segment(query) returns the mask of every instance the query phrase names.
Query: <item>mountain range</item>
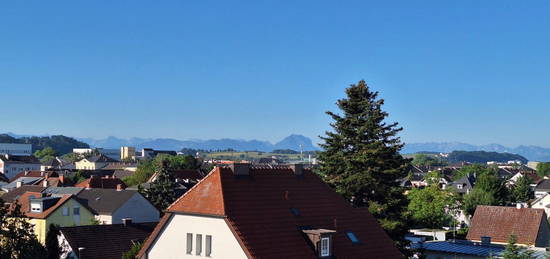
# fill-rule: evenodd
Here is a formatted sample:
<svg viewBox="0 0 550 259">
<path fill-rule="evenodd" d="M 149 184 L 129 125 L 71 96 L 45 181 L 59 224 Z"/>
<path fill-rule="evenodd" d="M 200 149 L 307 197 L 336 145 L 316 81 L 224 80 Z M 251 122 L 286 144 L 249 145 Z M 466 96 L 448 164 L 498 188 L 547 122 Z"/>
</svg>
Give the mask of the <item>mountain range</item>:
<svg viewBox="0 0 550 259">
<path fill-rule="evenodd" d="M 516 147 L 507 147 L 499 144 L 479 145 L 475 145 L 458 142 L 428 142 L 426 143 L 414 143 L 406 144 L 402 151 L 405 154 L 410 154 L 420 152 L 436 152 L 449 153 L 453 151 L 481 151 L 507 153 L 518 154 L 525 157 L 531 161 L 550 161 L 550 148 L 546 148 L 538 146 L 527 146 L 523 145 Z"/>
<path fill-rule="evenodd" d="M 217 150 L 232 149 L 240 151 L 258 151 L 269 152 L 278 149 L 289 149 L 297 151 L 302 147 L 304 151 L 314 151 L 320 149 L 312 143 L 311 139 L 302 135 L 293 134 L 274 144 L 268 141 L 233 139 L 228 138 L 205 140 L 180 140 L 168 138 L 159 138 L 153 139 L 137 138 L 124 139 L 110 136 L 104 139 L 80 138 L 77 139 L 88 144 L 93 147 L 112 148 L 119 148 L 122 146 L 132 146 L 138 149 L 145 148 L 151 148 L 159 150 L 180 150 L 184 148 L 211 150 Z"/>
</svg>

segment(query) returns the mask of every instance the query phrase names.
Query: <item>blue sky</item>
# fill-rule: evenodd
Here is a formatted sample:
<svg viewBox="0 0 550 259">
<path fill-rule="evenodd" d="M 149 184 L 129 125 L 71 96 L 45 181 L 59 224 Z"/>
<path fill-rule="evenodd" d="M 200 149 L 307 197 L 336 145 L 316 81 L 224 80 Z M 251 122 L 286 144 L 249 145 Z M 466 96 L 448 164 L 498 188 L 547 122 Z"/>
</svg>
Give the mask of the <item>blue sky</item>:
<svg viewBox="0 0 550 259">
<path fill-rule="evenodd" d="M 0 131 L 24 134 L 62 134 L 81 137 L 166 137 L 182 139 L 195 138 L 207 139 L 224 137 L 276 141 L 292 133 L 315 137 L 327 130 L 330 121 L 323 111 L 335 109 L 335 103 L 349 84 L 365 79 L 373 89 L 380 91 L 392 121 L 398 121 L 405 129 L 402 135 L 404 142 L 459 141 L 475 144 L 498 143 L 508 145 L 531 144 L 549 147 L 550 112 L 550 2 L 544 1 L 307 1 L 99 1 L 4 1 L 0 3 L 0 97 L 4 111 L 0 113 Z"/>
</svg>

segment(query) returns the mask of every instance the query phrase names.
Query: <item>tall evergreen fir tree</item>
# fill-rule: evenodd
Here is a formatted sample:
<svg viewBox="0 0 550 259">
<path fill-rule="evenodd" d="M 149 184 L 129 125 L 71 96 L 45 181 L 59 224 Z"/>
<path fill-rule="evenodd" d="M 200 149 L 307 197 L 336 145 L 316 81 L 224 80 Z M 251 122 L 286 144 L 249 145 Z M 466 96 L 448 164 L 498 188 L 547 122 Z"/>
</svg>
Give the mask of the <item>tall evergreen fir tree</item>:
<svg viewBox="0 0 550 259">
<path fill-rule="evenodd" d="M 149 189 L 144 190 L 141 188 L 139 188 L 140 193 L 142 193 L 161 213 L 170 205 L 176 200 L 175 189 L 176 186 L 174 177 L 170 173 L 168 169 L 168 162 L 165 160 L 163 160 L 157 174 L 156 180 L 152 182 Z"/>
<path fill-rule="evenodd" d="M 403 158 L 399 152 L 404 145 L 397 135 L 402 129 L 397 123 L 386 123 L 386 119 L 389 114 L 381 109 L 385 100 L 378 98 L 378 92 L 371 91 L 365 82 L 362 80 L 346 89 L 347 97 L 336 102 L 342 114 L 327 112 L 334 121 L 331 125 L 334 130 L 326 132 L 326 137 L 320 137 L 325 141 L 321 146 L 324 150 L 319 154 L 320 166 L 320 172 L 328 183 L 356 207 L 368 207 L 369 211 L 375 216 L 386 231 L 398 244 L 402 248 L 404 235 L 407 231 L 408 220 L 405 215 L 407 201 L 399 184 L 398 180 L 407 176 L 410 160 Z"/>
</svg>

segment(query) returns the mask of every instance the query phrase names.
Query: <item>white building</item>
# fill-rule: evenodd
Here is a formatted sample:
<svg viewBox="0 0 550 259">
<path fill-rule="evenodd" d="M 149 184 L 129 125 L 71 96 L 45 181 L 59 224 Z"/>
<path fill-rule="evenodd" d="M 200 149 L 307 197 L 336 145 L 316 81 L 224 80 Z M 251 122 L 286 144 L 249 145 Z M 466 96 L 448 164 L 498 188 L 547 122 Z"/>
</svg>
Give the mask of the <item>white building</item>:
<svg viewBox="0 0 550 259">
<path fill-rule="evenodd" d="M 6 155 L 0 155 L 0 173 L 4 174 L 7 178 L 11 178 L 20 172 L 25 171 L 37 171 L 41 169 L 41 164 L 39 160 L 35 157 L 31 155 L 20 156 L 12 155 L 4 154 Z"/>
<path fill-rule="evenodd" d="M 20 144 L 4 143 L 0 143 L 0 155 L 5 155 L 5 154 L 21 156 L 28 156 L 32 155 L 32 145 L 30 144 Z"/>
</svg>

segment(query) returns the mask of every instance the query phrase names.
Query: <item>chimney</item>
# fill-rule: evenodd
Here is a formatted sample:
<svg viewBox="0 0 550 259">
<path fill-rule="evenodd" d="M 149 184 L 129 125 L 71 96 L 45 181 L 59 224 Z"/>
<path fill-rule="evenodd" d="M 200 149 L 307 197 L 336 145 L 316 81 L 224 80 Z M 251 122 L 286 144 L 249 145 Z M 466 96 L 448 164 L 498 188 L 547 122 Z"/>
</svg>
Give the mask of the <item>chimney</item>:
<svg viewBox="0 0 550 259">
<path fill-rule="evenodd" d="M 41 171 L 40 174 L 41 177 L 45 176 L 44 175 L 44 171 Z"/>
<path fill-rule="evenodd" d="M 91 186 L 89 182 L 86 184 L 86 189 L 91 189 Z"/>
<path fill-rule="evenodd" d="M 246 163 L 232 163 L 231 165 L 230 163 L 230 168 L 235 176 L 248 176 L 249 174 L 250 168 L 250 164 Z"/>
<path fill-rule="evenodd" d="M 303 175 L 303 164 L 292 164 L 288 167 L 290 167 L 294 173 L 294 174 L 298 176 Z"/>
<path fill-rule="evenodd" d="M 480 241 L 481 239 L 481 244 L 484 245 L 490 245 L 491 243 L 491 237 L 489 236 L 481 236 Z"/>
<path fill-rule="evenodd" d="M 6 154 L 4 155 L 7 160 L 9 160 L 9 154 Z"/>
<path fill-rule="evenodd" d="M 132 218 L 124 218 L 123 217 L 122 222 L 124 225 L 125 226 L 131 225 L 132 223 Z"/>
<path fill-rule="evenodd" d="M 48 187 L 48 182 L 45 178 L 45 181 L 44 179 L 42 183 L 43 187 Z"/>
<path fill-rule="evenodd" d="M 16 184 L 16 188 L 18 188 L 22 186 L 22 181 L 17 181 Z"/>
<path fill-rule="evenodd" d="M 27 176 L 29 172 L 28 171 L 24 171 L 24 175 Z"/>
<path fill-rule="evenodd" d="M 123 184 L 117 184 L 116 189 L 118 191 L 122 191 L 123 190 L 122 185 Z"/>
</svg>

